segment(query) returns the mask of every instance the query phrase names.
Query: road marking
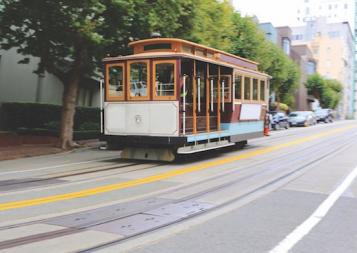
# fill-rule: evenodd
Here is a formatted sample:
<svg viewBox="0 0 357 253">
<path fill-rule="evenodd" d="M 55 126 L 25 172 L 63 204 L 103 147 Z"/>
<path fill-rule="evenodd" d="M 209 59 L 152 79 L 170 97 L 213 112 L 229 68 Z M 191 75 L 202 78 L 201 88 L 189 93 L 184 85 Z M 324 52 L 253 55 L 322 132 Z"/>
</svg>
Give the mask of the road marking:
<svg viewBox="0 0 357 253">
<path fill-rule="evenodd" d="M 57 165 L 44 167 L 37 168 L 25 170 L 12 171 L 0 173 L 0 176 L 11 174 L 21 173 L 32 172 L 42 170 L 52 169 L 57 168 L 69 166 L 76 165 L 85 164 L 95 162 L 105 161 L 110 160 L 117 158 L 119 158 L 119 156 L 115 156 L 115 157 L 99 159 L 86 161 L 70 163 Z"/>
<path fill-rule="evenodd" d="M 357 166 L 345 179 L 337 188 L 337 189 L 330 194 L 314 212 L 311 216 L 300 225 L 281 241 L 275 248 L 270 251 L 270 253 L 285 253 L 292 249 L 295 245 L 315 227 L 326 215 L 340 197 L 352 183 L 356 179 L 357 175 Z"/>
<path fill-rule="evenodd" d="M 249 152 L 213 161 L 203 163 L 189 167 L 174 170 L 151 176 L 131 180 L 124 182 L 86 189 L 79 191 L 31 199 L 11 202 L 0 203 L 0 211 L 33 206 L 54 202 L 73 199 L 77 198 L 81 198 L 103 193 L 151 183 L 190 173 L 203 170 L 228 163 L 269 153 L 285 148 L 293 146 L 315 140 L 319 138 L 339 133 L 357 127 L 354 125 L 336 129 L 307 137 L 302 138 L 289 142 L 269 147 L 259 149 Z"/>
</svg>

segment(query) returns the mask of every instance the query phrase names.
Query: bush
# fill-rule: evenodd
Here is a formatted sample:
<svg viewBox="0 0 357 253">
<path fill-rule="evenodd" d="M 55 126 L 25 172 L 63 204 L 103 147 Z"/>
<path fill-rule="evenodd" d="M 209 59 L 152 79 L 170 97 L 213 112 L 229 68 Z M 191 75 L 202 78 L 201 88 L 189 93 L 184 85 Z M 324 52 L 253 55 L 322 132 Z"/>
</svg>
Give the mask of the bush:
<svg viewBox="0 0 357 253">
<path fill-rule="evenodd" d="M 100 123 L 98 122 L 85 122 L 81 124 L 79 128 L 80 131 L 94 131 L 92 130 L 99 131 L 100 129 Z"/>
<path fill-rule="evenodd" d="M 36 128 L 47 129 L 51 129 L 58 130 L 60 125 L 61 115 L 61 106 L 55 105 L 46 104 L 26 103 L 2 103 L 3 119 L 3 128 L 6 130 L 15 130 L 21 128 L 33 129 Z M 92 127 L 100 122 L 100 112 L 99 108 L 77 107 L 74 122 L 74 130 L 79 130 L 82 124 L 88 122 Z M 93 127 L 91 130 L 99 129 L 99 127 L 95 129 Z"/>
</svg>

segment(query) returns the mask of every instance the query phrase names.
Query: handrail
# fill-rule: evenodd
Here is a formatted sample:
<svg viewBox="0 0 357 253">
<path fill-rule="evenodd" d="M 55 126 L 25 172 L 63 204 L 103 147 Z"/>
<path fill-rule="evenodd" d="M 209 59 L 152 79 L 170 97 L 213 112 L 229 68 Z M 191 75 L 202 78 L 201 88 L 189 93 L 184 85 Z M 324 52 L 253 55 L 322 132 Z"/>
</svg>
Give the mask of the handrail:
<svg viewBox="0 0 357 253">
<path fill-rule="evenodd" d="M 103 103 L 104 101 L 103 96 L 103 79 L 100 79 L 100 131 L 103 135 Z"/>
<path fill-rule="evenodd" d="M 225 83 L 223 79 L 222 82 L 222 91 L 221 92 L 222 96 L 221 94 L 222 100 L 222 110 L 224 113 L 225 109 L 225 99 L 224 95 Z"/>
<path fill-rule="evenodd" d="M 213 79 L 211 79 L 211 111 L 212 113 L 214 109 L 213 108 L 213 101 L 214 97 L 213 86 Z"/>
<path fill-rule="evenodd" d="M 198 88 L 197 92 L 198 90 L 197 94 L 198 98 L 198 112 L 201 112 L 201 90 L 200 85 L 201 87 L 200 81 L 200 77 L 197 78 L 197 84 Z"/>
<path fill-rule="evenodd" d="M 232 111 L 235 111 L 235 103 L 234 105 L 235 99 L 235 77 L 233 74 L 232 83 L 232 94 L 233 92 L 232 97 Z"/>
<path fill-rule="evenodd" d="M 183 78 L 183 135 L 185 135 L 186 131 L 186 81 L 187 75 L 184 75 Z"/>
</svg>

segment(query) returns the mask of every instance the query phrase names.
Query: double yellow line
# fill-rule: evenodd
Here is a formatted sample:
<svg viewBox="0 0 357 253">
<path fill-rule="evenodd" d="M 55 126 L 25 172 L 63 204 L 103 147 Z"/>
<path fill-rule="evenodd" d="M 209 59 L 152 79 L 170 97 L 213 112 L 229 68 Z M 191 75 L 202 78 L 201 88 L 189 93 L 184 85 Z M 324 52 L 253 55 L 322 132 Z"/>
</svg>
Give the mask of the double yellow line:
<svg viewBox="0 0 357 253">
<path fill-rule="evenodd" d="M 282 144 L 269 147 L 263 148 L 218 160 L 201 163 L 201 164 L 179 169 L 174 170 L 155 175 L 119 183 L 102 186 L 69 193 L 60 194 L 44 197 L 25 200 L 10 202 L 0 203 L 0 211 L 27 207 L 45 204 L 48 203 L 73 199 L 86 197 L 94 195 L 127 188 L 146 184 L 175 177 L 181 175 L 203 170 L 213 167 L 256 156 L 265 154 L 285 148 L 304 143 L 345 131 L 355 127 L 356 126 L 347 126 L 349 127 L 340 128 L 296 140 Z"/>
</svg>

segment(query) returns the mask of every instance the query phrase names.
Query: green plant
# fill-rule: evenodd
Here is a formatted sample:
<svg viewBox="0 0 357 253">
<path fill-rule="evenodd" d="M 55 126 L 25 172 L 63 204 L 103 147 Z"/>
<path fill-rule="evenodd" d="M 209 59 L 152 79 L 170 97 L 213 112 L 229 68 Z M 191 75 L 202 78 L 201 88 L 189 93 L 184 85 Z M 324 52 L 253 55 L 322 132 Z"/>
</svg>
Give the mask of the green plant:
<svg viewBox="0 0 357 253">
<path fill-rule="evenodd" d="M 80 131 L 88 131 L 92 130 L 99 131 L 100 127 L 100 126 L 99 122 L 85 122 L 81 124 L 79 128 Z"/>
</svg>

